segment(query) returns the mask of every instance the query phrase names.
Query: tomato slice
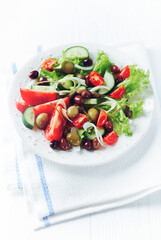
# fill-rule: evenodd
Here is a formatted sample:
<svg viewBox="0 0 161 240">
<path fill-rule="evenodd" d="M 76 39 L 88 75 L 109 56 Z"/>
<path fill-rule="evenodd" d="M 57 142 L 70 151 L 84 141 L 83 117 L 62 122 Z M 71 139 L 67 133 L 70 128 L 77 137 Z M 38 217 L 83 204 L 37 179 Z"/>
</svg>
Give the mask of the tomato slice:
<svg viewBox="0 0 161 240">
<path fill-rule="evenodd" d="M 124 67 L 118 75 L 118 77 L 120 77 L 124 79 L 128 78 L 129 76 L 130 78 L 130 69 L 128 65 L 125 67 Z"/>
<path fill-rule="evenodd" d="M 57 62 L 55 59 L 51 58 L 52 59 L 48 59 L 44 61 L 42 65 L 42 69 L 47 69 L 45 70 L 52 71 L 53 70 L 53 66 L 58 63 Z"/>
<path fill-rule="evenodd" d="M 108 145 L 112 145 L 116 143 L 118 139 L 118 137 L 116 131 L 112 131 L 112 132 L 106 135 L 103 139 L 103 141 L 107 143 Z"/>
<path fill-rule="evenodd" d="M 125 93 L 125 89 L 124 86 L 122 86 L 120 87 L 110 94 L 112 98 L 121 99 L 121 98 L 124 94 Z"/>
<path fill-rule="evenodd" d="M 92 71 L 89 76 L 90 80 L 91 83 L 95 86 L 99 86 L 103 84 L 104 83 L 104 79 L 103 78 L 100 74 L 95 71 Z"/>
<path fill-rule="evenodd" d="M 76 128 L 81 129 L 83 128 L 83 124 L 86 122 L 87 122 L 88 119 L 86 115 L 84 114 L 80 114 L 75 118 L 73 120 L 73 124 Z"/>
<path fill-rule="evenodd" d="M 48 113 L 46 114 L 51 115 L 55 109 L 55 108 L 57 104 L 60 99 L 46 103 L 38 105 L 33 107 L 34 113 L 35 111 L 35 115 L 36 117 L 41 113 Z M 67 109 L 70 105 L 70 102 L 68 97 L 64 98 L 63 97 L 63 101 L 65 102 Z"/>
<path fill-rule="evenodd" d="M 28 105 L 24 102 L 16 102 L 16 107 L 19 111 L 23 113 L 25 110 L 29 105 Z"/>
<path fill-rule="evenodd" d="M 97 127 L 101 127 L 102 126 L 106 123 L 107 119 L 107 115 L 105 111 L 103 110 L 101 110 L 97 121 Z"/>
<path fill-rule="evenodd" d="M 55 109 L 52 115 L 50 122 L 45 131 L 45 138 L 50 141 L 51 141 L 55 140 L 60 141 L 61 138 L 66 124 L 66 120 L 63 116 L 62 111 L 63 108 L 60 104 L 58 107 L 57 105 L 57 110 Z"/>
<path fill-rule="evenodd" d="M 57 94 L 54 92 L 39 91 L 28 89 L 24 89 L 20 88 L 20 91 L 22 99 L 24 100 L 26 104 L 31 105 L 35 105 L 42 104 L 47 102 L 54 101 L 56 98 Z"/>
</svg>

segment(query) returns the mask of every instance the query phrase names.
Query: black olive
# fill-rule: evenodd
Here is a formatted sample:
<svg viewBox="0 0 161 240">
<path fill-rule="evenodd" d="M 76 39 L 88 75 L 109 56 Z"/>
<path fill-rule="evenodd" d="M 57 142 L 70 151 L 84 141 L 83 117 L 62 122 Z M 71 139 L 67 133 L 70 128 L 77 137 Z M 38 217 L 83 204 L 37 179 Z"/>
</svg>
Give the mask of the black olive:
<svg viewBox="0 0 161 240">
<path fill-rule="evenodd" d="M 126 117 L 131 118 L 132 118 L 133 113 L 132 110 L 130 110 L 129 106 L 126 105 L 124 112 L 126 116 Z"/>
</svg>

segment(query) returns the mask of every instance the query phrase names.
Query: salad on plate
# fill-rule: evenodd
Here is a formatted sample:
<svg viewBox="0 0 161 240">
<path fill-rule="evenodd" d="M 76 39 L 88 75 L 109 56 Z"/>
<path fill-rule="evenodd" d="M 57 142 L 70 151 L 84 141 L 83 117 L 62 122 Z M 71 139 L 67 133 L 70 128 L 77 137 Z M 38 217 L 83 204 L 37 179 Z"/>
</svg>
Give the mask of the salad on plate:
<svg viewBox="0 0 161 240">
<path fill-rule="evenodd" d="M 115 63 L 111 62 L 107 54 L 102 51 L 99 51 L 96 59 L 92 59 L 87 49 L 81 46 L 73 46 L 62 52 L 62 57 L 54 57 L 45 60 L 39 68 L 29 73 L 30 88 L 20 88 L 21 101 L 16 101 L 16 107 L 22 114 L 22 120 L 25 126 L 31 130 L 36 131 L 38 129 L 44 130 L 44 137 L 49 141 L 50 147 L 54 150 L 62 150 L 66 151 L 76 147 L 83 148 L 89 151 L 105 148 L 108 145 L 114 145 L 118 140 L 119 135 L 124 134 L 127 136 L 132 136 L 133 132 L 130 125 L 132 119 L 139 117 L 143 112 L 144 101 L 141 97 L 149 83 L 149 71 L 145 72 L 136 65 L 129 65 L 125 66 L 121 69 Z"/>
</svg>

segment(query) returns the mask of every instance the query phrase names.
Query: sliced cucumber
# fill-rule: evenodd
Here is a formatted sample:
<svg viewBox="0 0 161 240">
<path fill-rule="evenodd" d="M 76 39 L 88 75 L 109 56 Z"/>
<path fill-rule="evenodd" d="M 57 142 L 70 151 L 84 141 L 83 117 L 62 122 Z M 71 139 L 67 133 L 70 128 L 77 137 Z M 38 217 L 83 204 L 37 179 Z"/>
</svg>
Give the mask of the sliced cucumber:
<svg viewBox="0 0 161 240">
<path fill-rule="evenodd" d="M 58 82 L 57 89 L 60 90 L 66 90 L 70 89 L 73 85 L 73 82 L 71 80 L 67 80 L 63 83 L 65 84 L 59 83 Z"/>
<path fill-rule="evenodd" d="M 108 90 L 104 89 L 100 89 L 99 92 L 101 94 L 105 94 L 112 89 L 115 85 L 115 80 L 113 74 L 108 72 L 107 70 L 104 75 L 104 82 L 105 80 L 104 85 L 106 86 L 110 89 Z"/>
<path fill-rule="evenodd" d="M 87 135 L 87 139 L 92 140 L 96 137 L 96 134 L 94 130 L 93 129 L 91 133 Z M 100 132 L 101 136 L 103 136 L 105 132 L 105 129 L 102 127 L 97 127 L 98 131 Z"/>
<path fill-rule="evenodd" d="M 109 90 L 107 89 L 101 88 L 103 89 L 99 89 L 98 93 L 102 95 L 103 95 L 109 92 Z"/>
<path fill-rule="evenodd" d="M 79 46 L 74 46 L 72 47 L 71 47 L 65 50 L 65 52 L 66 58 L 70 59 L 77 58 L 75 57 L 82 59 L 87 58 L 89 57 L 89 53 L 87 49 L 85 47 Z"/>
<path fill-rule="evenodd" d="M 45 91 L 49 92 L 53 92 L 53 87 L 51 86 L 44 86 L 36 85 L 32 85 L 31 88 L 32 90 Z"/>
<path fill-rule="evenodd" d="M 90 99 L 86 99 L 84 102 L 85 105 L 95 105 L 99 103 L 99 100 L 96 98 L 92 98 Z"/>
<path fill-rule="evenodd" d="M 60 83 L 58 83 L 57 88 L 57 90 L 66 90 L 66 88 L 64 87 L 65 86 Z"/>
<path fill-rule="evenodd" d="M 69 80 L 66 80 L 64 86 L 63 84 L 64 88 L 69 89 L 71 89 L 69 88 L 73 86 L 73 81 Z"/>
<path fill-rule="evenodd" d="M 35 114 L 33 110 L 33 107 L 31 106 L 27 108 L 26 108 L 23 114 L 22 119 L 23 122 L 26 127 L 30 129 L 33 129 L 34 125 L 35 118 Z"/>
</svg>

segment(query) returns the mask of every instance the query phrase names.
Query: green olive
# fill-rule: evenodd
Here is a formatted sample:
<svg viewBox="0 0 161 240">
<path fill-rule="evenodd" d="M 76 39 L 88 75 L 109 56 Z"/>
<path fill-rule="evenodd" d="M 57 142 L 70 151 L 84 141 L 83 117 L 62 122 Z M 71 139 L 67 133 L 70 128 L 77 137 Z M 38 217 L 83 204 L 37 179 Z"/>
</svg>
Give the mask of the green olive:
<svg viewBox="0 0 161 240">
<path fill-rule="evenodd" d="M 62 66 L 62 70 L 66 73 L 73 73 L 74 68 L 74 64 L 72 62 L 66 61 L 64 62 L 63 62 Z"/>
<path fill-rule="evenodd" d="M 95 123 L 97 121 L 99 114 L 99 113 L 95 108 L 91 108 L 88 110 L 88 114 L 91 121 Z"/>
<path fill-rule="evenodd" d="M 84 79 L 84 75 L 77 73 L 76 76 L 77 77 L 81 79 Z"/>
<path fill-rule="evenodd" d="M 67 141 L 73 145 L 75 146 L 79 146 L 81 143 L 81 141 L 78 134 L 74 133 L 68 133 L 66 137 Z"/>
<path fill-rule="evenodd" d="M 42 113 L 38 115 L 36 119 L 36 124 L 38 128 L 43 129 L 46 127 L 49 121 L 49 117 L 47 113 Z"/>
<path fill-rule="evenodd" d="M 72 106 L 67 109 L 67 114 L 70 119 L 73 119 L 78 116 L 79 112 L 79 110 L 77 106 Z"/>
</svg>

